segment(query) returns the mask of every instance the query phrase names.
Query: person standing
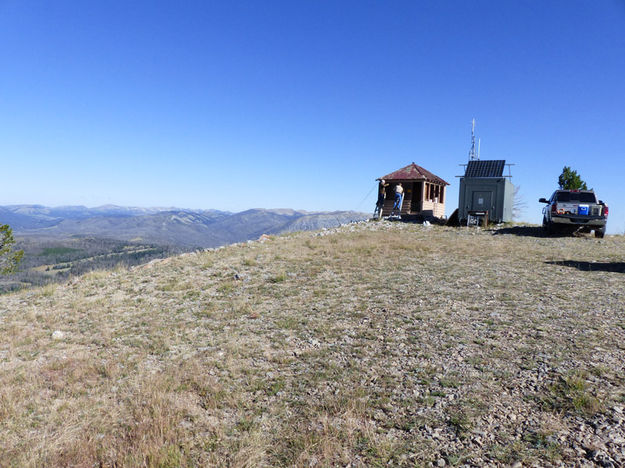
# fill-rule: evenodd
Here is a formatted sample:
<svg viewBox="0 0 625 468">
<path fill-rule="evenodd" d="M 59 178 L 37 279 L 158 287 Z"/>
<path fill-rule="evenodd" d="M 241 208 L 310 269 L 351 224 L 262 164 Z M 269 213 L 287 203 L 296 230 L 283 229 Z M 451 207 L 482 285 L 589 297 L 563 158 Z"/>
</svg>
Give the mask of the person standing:
<svg viewBox="0 0 625 468">
<path fill-rule="evenodd" d="M 397 215 L 395 216 L 401 216 L 401 210 L 403 199 L 404 190 L 401 182 L 395 186 L 395 198 L 393 208 L 391 216 Z"/>
<path fill-rule="evenodd" d="M 374 219 L 379 219 L 382 215 L 384 204 L 386 196 L 386 188 L 390 185 L 383 180 L 385 179 L 381 179 L 379 184 L 378 197 L 376 205 L 373 216 Z"/>
</svg>

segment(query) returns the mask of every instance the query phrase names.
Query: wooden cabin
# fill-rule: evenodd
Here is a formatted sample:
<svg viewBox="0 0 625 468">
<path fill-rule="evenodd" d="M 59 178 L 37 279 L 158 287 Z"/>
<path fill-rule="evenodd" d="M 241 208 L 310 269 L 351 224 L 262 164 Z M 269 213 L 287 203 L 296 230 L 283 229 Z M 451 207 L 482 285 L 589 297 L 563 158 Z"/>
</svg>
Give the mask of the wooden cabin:
<svg viewBox="0 0 625 468">
<path fill-rule="evenodd" d="M 445 216 L 446 187 L 449 183 L 414 163 L 377 179 L 379 181 L 384 180 L 388 185 L 386 189 L 386 198 L 382 212 L 382 216 L 390 216 L 394 202 L 396 185 L 401 182 L 404 189 L 404 198 L 400 215 L 411 215 L 440 218 Z"/>
</svg>

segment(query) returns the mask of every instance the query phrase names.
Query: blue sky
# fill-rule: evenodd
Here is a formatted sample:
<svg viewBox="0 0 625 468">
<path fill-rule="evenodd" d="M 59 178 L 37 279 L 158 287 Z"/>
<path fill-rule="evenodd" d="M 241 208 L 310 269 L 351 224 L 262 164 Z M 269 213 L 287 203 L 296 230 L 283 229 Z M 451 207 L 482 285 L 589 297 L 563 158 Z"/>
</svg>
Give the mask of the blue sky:
<svg viewBox="0 0 625 468">
<path fill-rule="evenodd" d="M 469 152 L 471 119 L 476 117 L 482 159 L 504 159 L 513 164 L 512 176 L 527 204 L 523 220 L 540 223 L 539 197 L 551 195 L 564 164 L 574 167 L 611 207 L 608 233 L 625 232 L 625 195 L 622 189 L 625 164 L 625 0 L 576 1 L 234 1 L 212 2 L 109 1 L 105 2 L 0 0 L 0 151 L 4 173 L 0 204 L 176 206 L 237 211 L 255 207 L 371 211 L 375 202 L 375 178 L 415 162 L 450 182 L 447 203 L 448 214 L 457 206 L 458 179 Z"/>
</svg>

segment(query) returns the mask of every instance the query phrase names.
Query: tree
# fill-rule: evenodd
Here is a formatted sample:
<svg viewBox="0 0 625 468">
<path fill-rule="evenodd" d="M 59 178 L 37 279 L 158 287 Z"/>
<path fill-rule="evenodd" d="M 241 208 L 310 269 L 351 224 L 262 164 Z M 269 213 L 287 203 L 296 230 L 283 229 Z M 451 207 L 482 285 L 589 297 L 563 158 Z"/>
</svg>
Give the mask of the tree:
<svg viewBox="0 0 625 468">
<path fill-rule="evenodd" d="M 8 274 L 14 272 L 16 269 L 23 256 L 23 250 L 15 251 L 13 249 L 13 245 L 15 242 L 11 228 L 7 225 L 0 225 L 0 274 Z"/>
<path fill-rule="evenodd" d="M 513 220 L 519 220 L 522 216 L 524 212 L 527 207 L 527 204 L 520 192 L 521 187 L 519 185 L 515 185 L 513 192 L 513 201 L 512 216 Z"/>
<path fill-rule="evenodd" d="M 584 182 L 576 171 L 565 165 L 561 174 L 558 179 L 558 184 L 560 189 L 567 190 L 588 190 L 585 182 Z"/>
</svg>

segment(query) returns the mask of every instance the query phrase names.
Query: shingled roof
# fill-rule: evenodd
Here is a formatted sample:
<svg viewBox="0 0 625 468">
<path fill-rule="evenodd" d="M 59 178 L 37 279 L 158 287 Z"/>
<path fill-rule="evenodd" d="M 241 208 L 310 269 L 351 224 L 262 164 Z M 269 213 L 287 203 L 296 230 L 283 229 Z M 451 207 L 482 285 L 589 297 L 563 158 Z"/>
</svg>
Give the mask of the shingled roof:
<svg viewBox="0 0 625 468">
<path fill-rule="evenodd" d="M 379 178 L 386 181 L 401 180 L 423 180 L 444 185 L 449 185 L 449 183 L 418 165 L 417 166 L 414 162 L 409 165 Z"/>
</svg>

